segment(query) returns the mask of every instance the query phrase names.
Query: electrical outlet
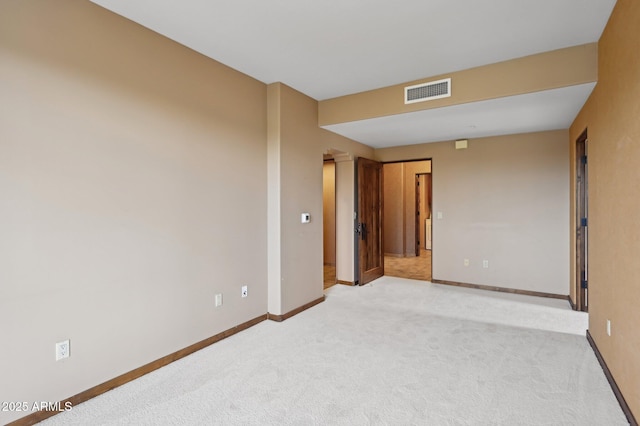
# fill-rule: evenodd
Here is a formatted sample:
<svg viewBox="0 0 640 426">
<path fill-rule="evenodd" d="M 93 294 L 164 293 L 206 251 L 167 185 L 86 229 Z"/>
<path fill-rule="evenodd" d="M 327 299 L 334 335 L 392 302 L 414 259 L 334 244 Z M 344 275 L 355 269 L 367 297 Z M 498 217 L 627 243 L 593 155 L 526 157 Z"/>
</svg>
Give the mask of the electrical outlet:
<svg viewBox="0 0 640 426">
<path fill-rule="evenodd" d="M 70 343 L 69 339 L 64 341 L 56 343 L 55 347 L 56 361 L 58 361 L 62 359 L 67 358 L 70 356 Z"/>
<path fill-rule="evenodd" d="M 608 318 L 607 323 L 607 335 L 610 336 L 611 336 L 611 322 Z"/>
<path fill-rule="evenodd" d="M 487 260 L 483 260 L 483 268 L 489 268 L 489 261 Z"/>
<path fill-rule="evenodd" d="M 221 293 L 217 293 L 219 294 L 215 294 L 215 307 L 217 307 L 222 306 L 223 302 L 223 298 Z"/>
<path fill-rule="evenodd" d="M 470 263 L 469 260 L 470 259 L 464 259 L 464 263 L 463 261 L 465 267 L 468 267 Z"/>
<path fill-rule="evenodd" d="M 242 286 L 242 298 L 244 298 L 248 296 L 248 289 L 246 285 L 244 286 Z"/>
</svg>

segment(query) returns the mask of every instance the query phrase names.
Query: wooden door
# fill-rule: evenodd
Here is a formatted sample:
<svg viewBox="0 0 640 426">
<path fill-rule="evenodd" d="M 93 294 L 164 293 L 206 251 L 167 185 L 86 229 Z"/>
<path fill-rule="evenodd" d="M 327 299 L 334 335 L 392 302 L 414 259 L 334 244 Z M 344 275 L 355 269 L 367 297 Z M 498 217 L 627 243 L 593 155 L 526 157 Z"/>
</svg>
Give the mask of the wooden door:
<svg viewBox="0 0 640 426">
<path fill-rule="evenodd" d="M 356 247 L 358 252 L 356 258 L 358 262 L 357 270 L 359 275 L 358 284 L 363 285 L 384 275 L 383 217 L 383 169 L 381 163 L 362 158 L 357 158 L 357 176 L 356 189 L 357 204 L 356 233 L 358 240 Z"/>
<path fill-rule="evenodd" d="M 576 249 L 576 309 L 582 311 L 588 311 L 588 209 L 587 154 L 587 134 L 586 130 L 577 141 L 576 150 Z"/>
<path fill-rule="evenodd" d="M 420 201 L 421 197 L 420 176 L 421 175 L 417 174 L 415 176 L 415 256 L 419 258 L 420 254 L 421 247 L 420 245 L 424 235 L 424 233 L 421 234 L 421 223 L 424 223 L 422 218 L 420 214 L 421 212 L 421 205 Z"/>
</svg>

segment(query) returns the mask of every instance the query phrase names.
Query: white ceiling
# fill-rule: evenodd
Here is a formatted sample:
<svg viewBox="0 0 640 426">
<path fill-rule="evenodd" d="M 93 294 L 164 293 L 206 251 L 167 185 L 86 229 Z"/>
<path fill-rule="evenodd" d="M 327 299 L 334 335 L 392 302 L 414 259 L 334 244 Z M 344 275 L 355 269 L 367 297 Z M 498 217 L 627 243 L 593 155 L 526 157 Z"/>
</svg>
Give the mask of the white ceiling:
<svg viewBox="0 0 640 426">
<path fill-rule="evenodd" d="M 551 50 L 597 41 L 615 4 L 615 0 L 354 0 L 97 0 L 91 0 L 100 5 L 265 83 L 282 82 L 318 100 L 355 93 Z M 380 121 L 366 120 L 382 131 L 392 132 Z M 394 138 L 394 145 L 409 142 Z M 375 134 L 376 144 L 393 142 L 380 142 L 380 136 Z M 542 116 L 538 127 L 545 127 Z M 440 129 L 441 134 L 447 134 L 448 129 Z M 374 141 L 368 137 L 361 142 Z"/>
</svg>

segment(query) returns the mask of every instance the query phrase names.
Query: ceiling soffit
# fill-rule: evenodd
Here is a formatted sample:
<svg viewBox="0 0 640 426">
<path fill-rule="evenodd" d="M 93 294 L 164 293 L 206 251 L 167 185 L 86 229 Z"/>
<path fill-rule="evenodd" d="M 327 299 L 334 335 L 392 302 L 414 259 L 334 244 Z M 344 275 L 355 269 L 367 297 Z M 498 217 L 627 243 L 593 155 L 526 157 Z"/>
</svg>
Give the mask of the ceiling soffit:
<svg viewBox="0 0 640 426">
<path fill-rule="evenodd" d="M 597 81 L 597 43 L 583 45 L 562 49 L 462 71 L 418 80 L 370 91 L 327 100 L 319 102 L 318 124 L 322 126 L 443 107 L 530 93 L 593 82 Z M 404 104 L 404 87 L 437 80 L 450 76 L 452 93 L 450 97 L 409 104 Z"/>
</svg>

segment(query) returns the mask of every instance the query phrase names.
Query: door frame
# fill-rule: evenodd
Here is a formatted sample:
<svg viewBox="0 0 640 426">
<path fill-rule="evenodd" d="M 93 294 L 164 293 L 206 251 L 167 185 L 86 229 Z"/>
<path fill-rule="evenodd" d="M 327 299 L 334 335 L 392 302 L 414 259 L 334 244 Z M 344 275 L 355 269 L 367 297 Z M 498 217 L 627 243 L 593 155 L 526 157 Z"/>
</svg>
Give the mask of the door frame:
<svg viewBox="0 0 640 426">
<path fill-rule="evenodd" d="M 421 252 L 421 248 L 420 243 L 422 239 L 420 234 L 420 222 L 424 220 L 420 215 L 420 174 L 416 173 L 415 175 L 414 186 L 415 189 L 414 198 L 415 203 L 414 208 L 414 228 L 415 256 L 419 257 Z"/>
<path fill-rule="evenodd" d="M 433 191 L 434 169 L 434 160 L 431 156 L 426 158 L 404 160 L 388 161 L 382 162 L 383 166 L 386 164 L 396 164 L 400 163 L 404 164 L 408 163 L 428 161 L 430 162 L 430 167 L 431 171 L 428 173 L 432 176 L 429 180 L 429 198 L 431 202 L 431 213 L 432 218 L 431 225 L 431 267 L 430 275 L 433 280 L 433 268 L 434 262 L 433 262 L 435 242 L 435 234 L 434 229 L 435 225 L 434 216 L 434 196 Z M 403 237 L 403 254 L 405 251 L 405 243 Z M 417 176 L 423 173 L 416 173 L 416 177 Z M 402 189 L 405 190 L 404 183 Z M 358 225 L 354 222 L 354 226 Z M 414 226 L 418 224 L 416 223 Z M 414 214 L 415 216 L 415 209 Z"/>
<path fill-rule="evenodd" d="M 427 218 L 421 215 L 420 211 L 425 209 L 420 204 L 421 192 L 425 190 L 425 189 L 420 187 L 420 177 L 425 176 L 426 186 L 426 192 L 425 202 L 430 205 L 430 212 L 432 212 L 432 201 L 431 197 L 432 185 L 431 172 L 424 173 L 416 173 L 415 176 L 416 180 L 415 181 L 416 188 L 415 197 L 415 230 L 416 252 L 416 256 L 420 256 L 421 251 L 426 244 L 426 238 L 425 233 L 421 232 L 422 225 Z"/>
</svg>

